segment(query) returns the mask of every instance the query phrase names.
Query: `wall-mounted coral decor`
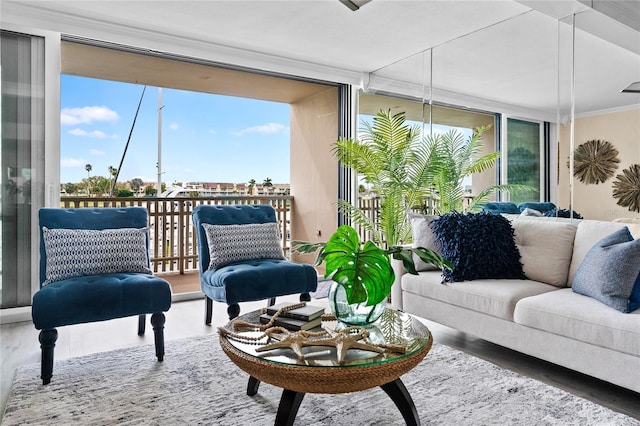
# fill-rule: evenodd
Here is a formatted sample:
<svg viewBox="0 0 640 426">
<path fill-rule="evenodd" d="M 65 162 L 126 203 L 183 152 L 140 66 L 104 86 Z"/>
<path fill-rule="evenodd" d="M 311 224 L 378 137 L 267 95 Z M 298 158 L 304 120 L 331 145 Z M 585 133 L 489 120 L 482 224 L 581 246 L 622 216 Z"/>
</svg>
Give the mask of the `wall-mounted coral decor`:
<svg viewBox="0 0 640 426">
<path fill-rule="evenodd" d="M 626 207 L 631 211 L 640 212 L 640 164 L 633 164 L 628 169 L 624 169 L 621 174 L 617 175 L 616 179 L 613 183 L 613 197 L 617 199 L 617 204 L 621 206 Z"/>
<path fill-rule="evenodd" d="M 586 184 L 596 184 L 604 182 L 613 176 L 618 167 L 619 160 L 618 156 L 619 152 L 610 142 L 599 140 L 590 140 L 576 147 L 574 154 L 574 175 L 582 182 Z"/>
</svg>

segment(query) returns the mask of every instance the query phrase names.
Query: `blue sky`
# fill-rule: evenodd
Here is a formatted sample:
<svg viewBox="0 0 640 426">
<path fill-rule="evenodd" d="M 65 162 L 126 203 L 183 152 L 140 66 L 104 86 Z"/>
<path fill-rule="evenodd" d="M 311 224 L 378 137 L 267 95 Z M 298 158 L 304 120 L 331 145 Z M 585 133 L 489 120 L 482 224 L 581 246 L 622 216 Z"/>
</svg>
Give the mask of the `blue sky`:
<svg viewBox="0 0 640 426">
<path fill-rule="evenodd" d="M 270 177 L 273 183 L 288 183 L 290 170 L 289 104 L 285 104 L 162 88 L 162 181 L 166 183 L 193 181 L 245 183 L 254 178 L 259 183 Z M 118 168 L 144 86 L 66 75 L 61 75 L 61 183 L 78 182 L 87 177 L 85 164 L 92 164 L 91 175 L 108 177 L 109 165 Z M 137 177 L 146 182 L 157 182 L 158 108 L 158 88 L 147 86 L 126 156 L 120 172 L 119 181 L 124 182 Z"/>
</svg>

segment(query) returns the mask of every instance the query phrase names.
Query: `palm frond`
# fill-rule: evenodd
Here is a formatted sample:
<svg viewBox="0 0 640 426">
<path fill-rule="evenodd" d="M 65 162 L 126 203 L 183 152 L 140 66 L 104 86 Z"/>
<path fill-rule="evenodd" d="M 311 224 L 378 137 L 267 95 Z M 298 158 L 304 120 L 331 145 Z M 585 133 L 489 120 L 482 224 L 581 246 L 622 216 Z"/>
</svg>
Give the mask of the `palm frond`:
<svg viewBox="0 0 640 426">
<path fill-rule="evenodd" d="M 352 168 L 357 174 L 362 174 L 369 183 L 376 184 L 379 179 L 380 174 L 384 169 L 384 163 L 380 157 L 370 145 L 353 139 L 340 138 L 334 145 L 333 152 L 337 159 L 346 167 Z"/>
<path fill-rule="evenodd" d="M 467 176 L 474 173 L 481 173 L 495 166 L 496 161 L 500 158 L 500 152 L 494 152 L 482 156 L 472 161 L 469 165 L 466 171 Z"/>
<path fill-rule="evenodd" d="M 343 213 L 349 217 L 354 224 L 372 233 L 374 241 L 378 243 L 384 240 L 379 228 L 375 222 L 367 216 L 364 212 L 345 200 L 337 200 L 336 204 L 339 212 Z"/>
</svg>

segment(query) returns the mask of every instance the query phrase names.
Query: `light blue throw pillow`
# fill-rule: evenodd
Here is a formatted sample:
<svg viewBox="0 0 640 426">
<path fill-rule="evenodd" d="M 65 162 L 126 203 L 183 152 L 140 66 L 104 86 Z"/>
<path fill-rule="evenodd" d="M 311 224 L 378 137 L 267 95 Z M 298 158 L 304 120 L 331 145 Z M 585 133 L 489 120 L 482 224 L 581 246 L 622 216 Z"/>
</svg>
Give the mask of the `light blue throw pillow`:
<svg viewBox="0 0 640 426">
<path fill-rule="evenodd" d="M 640 295 L 640 277 L 640 240 L 634 240 L 626 226 L 599 241 L 590 249 L 576 273 L 573 281 L 572 288 L 576 293 L 591 297 L 621 312 L 631 312 L 639 307 Z"/>
</svg>

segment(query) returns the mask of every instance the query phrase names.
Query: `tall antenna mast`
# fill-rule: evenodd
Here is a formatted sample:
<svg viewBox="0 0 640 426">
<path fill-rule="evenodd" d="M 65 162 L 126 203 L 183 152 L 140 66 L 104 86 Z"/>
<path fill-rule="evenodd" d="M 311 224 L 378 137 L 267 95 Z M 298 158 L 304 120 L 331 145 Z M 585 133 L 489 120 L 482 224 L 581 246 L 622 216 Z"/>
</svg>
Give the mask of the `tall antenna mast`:
<svg viewBox="0 0 640 426">
<path fill-rule="evenodd" d="M 119 166 L 116 171 L 116 173 L 110 192 L 110 197 L 112 197 L 119 175 L 122 166 L 125 158 L 126 154 L 131 138 L 136 122 L 137 118 L 141 105 L 144 95 L 146 88 L 146 84 L 143 89 L 137 109 L 134 118 L 126 144 L 120 161 Z"/>
<path fill-rule="evenodd" d="M 158 86 L 158 128 L 157 167 L 157 188 L 156 197 L 158 197 L 162 194 L 161 187 L 162 163 L 161 161 L 162 155 L 162 107 L 163 109 L 162 100 L 162 88 Z"/>
</svg>

